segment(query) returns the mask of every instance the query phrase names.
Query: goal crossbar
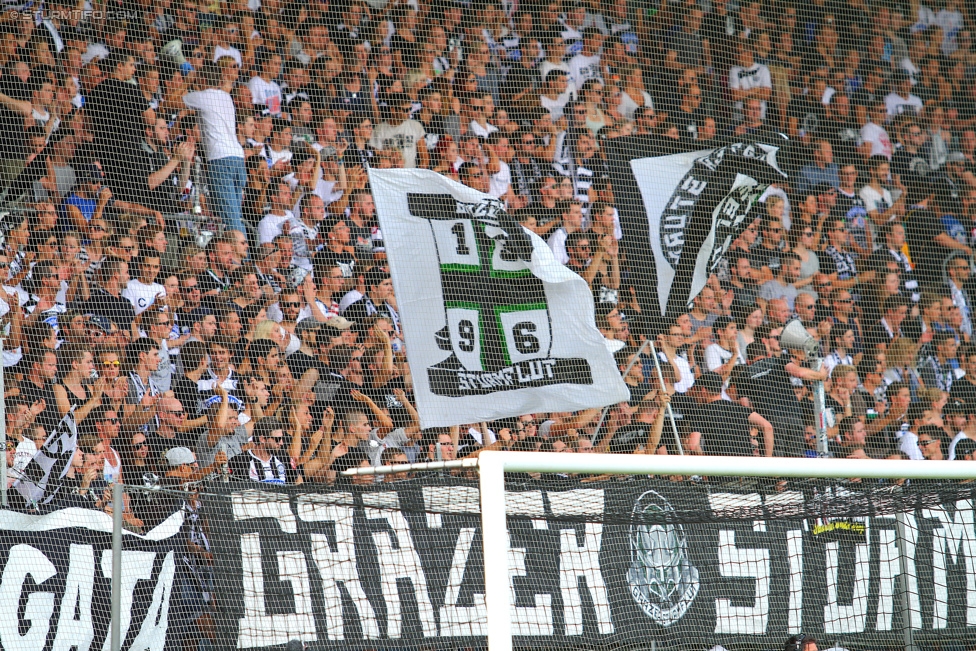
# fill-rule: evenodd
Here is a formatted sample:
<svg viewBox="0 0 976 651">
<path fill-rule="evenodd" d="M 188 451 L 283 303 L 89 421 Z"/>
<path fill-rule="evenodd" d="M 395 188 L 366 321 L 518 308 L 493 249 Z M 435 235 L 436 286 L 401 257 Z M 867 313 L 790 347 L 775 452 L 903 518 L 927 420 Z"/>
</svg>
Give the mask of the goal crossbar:
<svg viewBox="0 0 976 651">
<path fill-rule="evenodd" d="M 849 459 L 689 456 L 582 454 L 486 451 L 478 457 L 482 528 L 482 532 L 507 532 L 504 474 L 508 472 L 722 476 L 828 478 L 850 478 L 965 479 L 976 478 L 976 462 Z M 512 651 L 510 574 L 497 568 L 508 568 L 509 539 L 504 533 L 488 540 L 486 535 L 483 546 L 488 651 Z"/>
<path fill-rule="evenodd" d="M 576 473 L 635 475 L 687 475 L 755 477 L 830 478 L 846 478 L 965 479 L 976 478 L 976 462 L 852 459 L 739 457 L 587 454 L 570 454 L 547 452 L 511 452 L 487 451 L 478 458 L 348 469 L 343 475 L 376 475 L 472 468 L 477 467 L 482 474 L 485 468 L 501 462 L 504 472 Z"/>
<path fill-rule="evenodd" d="M 899 460 L 749 457 L 586 454 L 567 454 L 563 453 L 486 451 L 475 458 L 457 460 L 350 469 L 345 471 L 345 475 L 380 475 L 408 472 L 477 468 L 479 473 L 482 532 L 507 532 L 504 476 L 506 472 L 571 473 L 630 475 L 690 475 L 736 477 L 764 477 L 836 479 L 845 478 L 894 478 L 943 480 L 976 478 L 976 461 L 929 461 Z M 484 573 L 489 651 L 512 651 L 510 573 L 496 569 L 508 567 L 509 540 L 506 534 L 484 540 Z"/>
</svg>

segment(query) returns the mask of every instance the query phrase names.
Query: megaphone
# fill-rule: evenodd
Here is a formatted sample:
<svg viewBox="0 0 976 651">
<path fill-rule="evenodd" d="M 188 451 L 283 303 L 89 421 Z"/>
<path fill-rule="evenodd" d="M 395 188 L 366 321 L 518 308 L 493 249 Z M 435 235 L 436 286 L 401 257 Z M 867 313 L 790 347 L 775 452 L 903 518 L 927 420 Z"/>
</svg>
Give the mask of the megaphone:
<svg viewBox="0 0 976 651">
<path fill-rule="evenodd" d="M 786 324 L 780 336 L 780 345 L 784 348 L 798 350 L 802 350 L 808 355 L 815 356 L 819 354 L 820 345 L 818 340 L 814 337 L 810 335 L 799 319 L 795 319 Z"/>
<path fill-rule="evenodd" d="M 192 69 L 182 51 L 182 41 L 179 39 L 175 39 L 166 43 L 160 50 L 160 56 L 171 64 L 185 74 L 188 66 Z"/>
</svg>

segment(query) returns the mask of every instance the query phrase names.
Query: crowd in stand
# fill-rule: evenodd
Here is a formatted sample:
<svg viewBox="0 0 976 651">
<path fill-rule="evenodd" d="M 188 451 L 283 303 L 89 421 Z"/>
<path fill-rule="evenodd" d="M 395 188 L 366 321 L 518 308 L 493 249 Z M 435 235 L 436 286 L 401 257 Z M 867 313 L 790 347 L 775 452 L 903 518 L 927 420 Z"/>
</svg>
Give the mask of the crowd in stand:
<svg viewBox="0 0 976 651">
<path fill-rule="evenodd" d="M 704 0 L 680 3 L 583 0 L 492 1 L 394 0 L 31 1 L 3 0 L 0 30 L 0 259 L 8 476 L 14 499 L 32 460 L 69 413 L 78 426 L 78 448 L 58 489 L 16 505 L 30 511 L 72 506 L 111 510 L 109 485 L 184 487 L 209 476 L 281 484 L 373 483 L 373 478 L 341 475 L 348 468 L 464 457 L 488 448 L 568 452 L 817 456 L 811 383 L 825 380 L 829 450 L 837 457 L 976 459 L 976 281 L 972 278 L 976 225 L 976 52 L 969 9 L 961 0 L 847 1 Z M 501 200 L 525 227 L 547 240 L 557 258 L 591 284 L 599 327 L 630 389 L 632 399 L 602 411 L 529 414 L 496 422 L 420 430 L 399 312 L 366 172 L 369 168 L 428 168 Z M 741 140 L 766 140 L 780 131 L 790 138 L 790 180 L 766 190 L 748 225 L 687 312 L 662 325 L 644 315 L 636 297 L 645 262 L 628 257 L 604 151 L 608 138 L 636 137 L 649 154 L 702 150 Z M 212 628 L 207 545 L 198 498 L 186 498 L 188 567 L 180 576 L 187 648 Z M 160 520 L 170 503 L 132 494 L 124 507 L 126 527 L 144 531 Z M 824 367 L 779 343 L 783 328 L 795 318 L 822 344 Z M 215 235 L 195 239 L 200 223 Z"/>
<path fill-rule="evenodd" d="M 488 448 L 585 452 L 815 456 L 811 383 L 825 379 L 830 452 L 839 456 L 970 459 L 976 438 L 976 355 L 972 248 L 976 243 L 976 55 L 967 7 L 957 0 L 908 3 L 821 0 L 805 3 L 716 0 L 678 4 L 580 0 L 527 3 L 355 0 L 289 3 L 276 0 L 38 3 L 5 0 L 0 26 L 0 187 L 7 211 L 0 220 L 8 463 L 12 483 L 67 413 L 79 424 L 79 448 L 62 498 L 104 506 L 104 488 L 114 482 L 183 484 L 212 474 L 272 483 L 335 483 L 346 468 L 408 461 L 449 460 Z M 631 400 L 601 412 L 529 414 L 504 421 L 420 430 L 400 319 L 366 171 L 369 167 L 429 168 L 498 199 L 592 287 L 598 325 L 631 390 Z M 789 137 L 790 178 L 766 191 L 746 228 L 687 312 L 669 323 L 652 325 L 637 300 L 642 261 L 628 258 L 603 146 L 609 138 L 635 137 L 652 153 L 702 150 L 739 140 L 764 140 L 779 132 Z M 827 354 L 822 370 L 778 341 L 783 327 L 798 318 Z M 210 239 L 187 237 L 190 221 L 216 231 Z M 133 528 L 146 521 L 130 508 L 125 515 Z"/>
</svg>

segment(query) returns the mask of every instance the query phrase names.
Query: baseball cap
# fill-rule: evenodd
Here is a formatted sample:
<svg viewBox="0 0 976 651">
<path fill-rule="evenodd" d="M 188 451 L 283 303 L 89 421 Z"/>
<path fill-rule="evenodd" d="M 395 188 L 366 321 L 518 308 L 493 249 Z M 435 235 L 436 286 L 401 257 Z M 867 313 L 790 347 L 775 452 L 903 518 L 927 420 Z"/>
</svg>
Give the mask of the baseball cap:
<svg viewBox="0 0 976 651">
<path fill-rule="evenodd" d="M 200 405 L 200 413 L 206 412 L 211 407 L 220 403 L 222 399 L 220 396 L 216 394 L 202 401 Z M 230 407 L 238 411 L 242 411 L 244 409 L 244 405 L 241 400 L 233 395 L 228 395 L 228 402 Z"/>
<path fill-rule="evenodd" d="M 306 332 L 320 329 L 324 324 L 314 319 L 316 318 L 309 317 L 298 322 L 295 327 L 295 334 L 300 336 Z"/>
<path fill-rule="evenodd" d="M 943 407 L 943 413 L 946 415 L 967 414 L 967 407 L 964 401 L 959 399 L 952 399 Z"/>
<path fill-rule="evenodd" d="M 112 320 L 105 316 L 100 314 L 89 314 L 88 317 L 89 323 L 106 333 L 111 333 L 112 325 L 113 324 Z"/>
<path fill-rule="evenodd" d="M 726 316 L 718 316 L 712 325 L 713 332 L 725 329 L 730 324 L 734 322 L 730 317 Z"/>
<path fill-rule="evenodd" d="M 322 325 L 329 328 L 341 331 L 347 330 L 353 327 L 357 323 L 340 316 L 335 316 L 325 321 Z"/>
<path fill-rule="evenodd" d="M 721 392 L 723 384 L 722 378 L 719 374 L 709 370 L 701 375 L 696 382 L 696 385 L 708 393 L 713 394 L 717 394 Z"/>
<path fill-rule="evenodd" d="M 193 452 L 189 449 L 185 447 L 176 447 L 169 450 L 164 454 L 169 467 L 175 467 L 186 464 L 191 464 L 196 462 L 196 458 Z"/>
</svg>

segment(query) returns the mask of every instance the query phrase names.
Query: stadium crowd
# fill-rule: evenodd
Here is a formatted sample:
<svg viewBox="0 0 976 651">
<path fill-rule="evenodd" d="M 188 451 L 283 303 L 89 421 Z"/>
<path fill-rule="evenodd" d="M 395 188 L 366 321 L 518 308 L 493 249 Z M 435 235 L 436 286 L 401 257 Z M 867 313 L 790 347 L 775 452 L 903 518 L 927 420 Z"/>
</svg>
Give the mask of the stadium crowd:
<svg viewBox="0 0 976 651">
<path fill-rule="evenodd" d="M 825 380 L 830 452 L 845 457 L 976 458 L 976 354 L 972 247 L 976 244 L 976 52 L 967 6 L 958 0 L 776 2 L 721 0 L 677 3 L 610 1 L 283 0 L 4 1 L 0 22 L 0 275 L 9 483 L 19 482 L 69 411 L 79 428 L 78 447 L 58 492 L 18 505 L 28 510 L 78 505 L 111 510 L 109 485 L 185 486 L 211 476 L 282 484 L 374 481 L 340 475 L 345 468 L 463 457 L 485 449 L 635 453 L 816 456 L 811 382 Z M 497 198 L 593 288 L 597 323 L 631 390 L 631 399 L 602 412 L 528 414 L 503 421 L 421 431 L 400 320 L 365 168 L 429 168 Z M 627 258 L 603 148 L 608 139 L 638 135 L 652 153 L 702 150 L 735 141 L 764 139 L 786 133 L 794 161 L 789 180 L 766 191 L 748 226 L 687 312 L 662 326 L 641 313 L 636 290 L 642 265 Z M 202 636 L 209 628 L 207 537 L 193 514 L 187 536 L 194 572 L 182 578 L 189 618 Z M 794 317 L 820 342 L 827 357 L 820 371 L 799 351 L 780 347 L 782 328 Z M 143 530 L 159 519 L 158 503 L 130 497 L 123 514 L 128 528 Z M 198 515 L 200 501 L 189 497 L 183 506 Z M 656 344 L 657 364 L 643 343 Z"/>
<path fill-rule="evenodd" d="M 5 395 L 12 483 L 70 411 L 82 434 L 63 499 L 84 499 L 102 508 L 105 487 L 116 481 L 181 484 L 213 474 L 273 483 L 350 481 L 340 474 L 349 467 L 457 458 L 488 448 L 597 452 L 815 456 L 811 382 L 826 379 L 829 443 L 835 456 L 970 458 L 976 453 L 976 355 L 972 248 L 976 243 L 976 51 L 966 6 L 957 0 L 902 3 L 823 0 L 805 3 L 715 0 L 672 4 L 585 0 L 526 3 L 358 0 L 287 3 L 276 0 L 39 3 L 5 0 L 0 26 L 0 165 Z M 632 399 L 602 412 L 531 414 L 502 421 L 420 431 L 398 310 L 366 172 L 367 167 L 429 168 L 497 198 L 593 288 L 597 322 L 631 389 Z M 700 150 L 735 141 L 768 139 L 780 131 L 790 138 L 790 179 L 767 190 L 747 227 L 686 314 L 661 327 L 642 313 L 636 297 L 641 265 L 626 258 L 603 142 L 636 135 L 655 153 Z M 828 354 L 822 370 L 778 342 L 784 326 L 797 317 Z M 655 341 L 660 370 L 643 342 Z M 143 520 L 130 508 L 131 527 Z"/>
</svg>

